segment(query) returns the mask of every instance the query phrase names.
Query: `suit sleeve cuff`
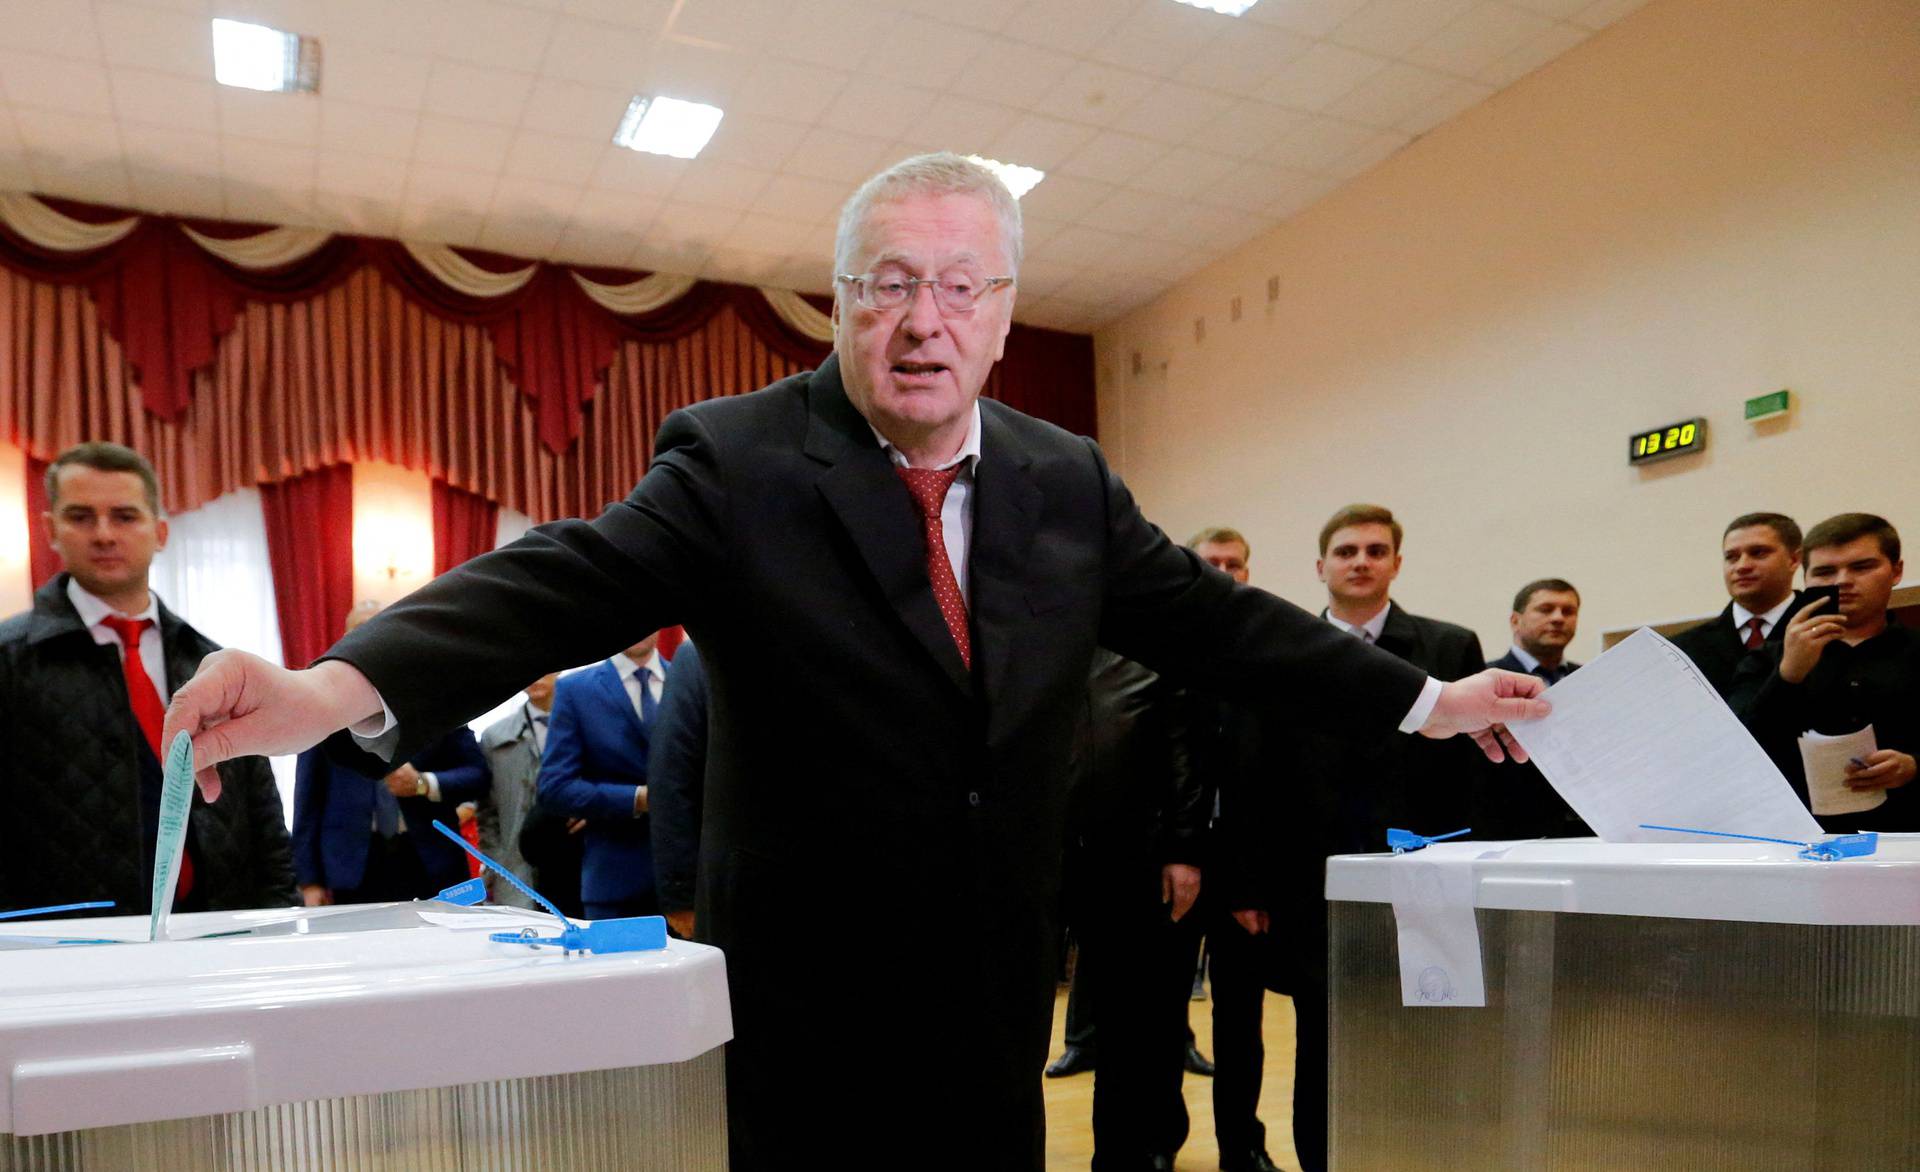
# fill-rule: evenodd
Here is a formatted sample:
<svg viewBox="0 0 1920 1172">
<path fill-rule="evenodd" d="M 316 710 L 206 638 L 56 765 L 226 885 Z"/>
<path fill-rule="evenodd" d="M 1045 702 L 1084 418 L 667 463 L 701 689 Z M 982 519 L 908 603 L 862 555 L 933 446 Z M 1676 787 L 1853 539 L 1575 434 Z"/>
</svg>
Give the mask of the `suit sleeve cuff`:
<svg viewBox="0 0 1920 1172">
<path fill-rule="evenodd" d="M 396 717 L 382 696 L 381 713 L 349 727 L 348 731 L 356 743 L 363 749 L 385 760 L 389 760 L 398 743 L 399 737 Z"/>
<path fill-rule="evenodd" d="M 1442 682 L 1429 676 L 1424 685 L 1422 691 L 1405 717 L 1398 726 L 1400 733 L 1415 733 L 1426 724 L 1436 705 L 1443 689 Z"/>
<path fill-rule="evenodd" d="M 429 800 L 436 803 L 442 800 L 440 784 L 437 776 L 433 771 L 422 772 L 421 776 L 426 785 L 426 795 Z"/>
</svg>

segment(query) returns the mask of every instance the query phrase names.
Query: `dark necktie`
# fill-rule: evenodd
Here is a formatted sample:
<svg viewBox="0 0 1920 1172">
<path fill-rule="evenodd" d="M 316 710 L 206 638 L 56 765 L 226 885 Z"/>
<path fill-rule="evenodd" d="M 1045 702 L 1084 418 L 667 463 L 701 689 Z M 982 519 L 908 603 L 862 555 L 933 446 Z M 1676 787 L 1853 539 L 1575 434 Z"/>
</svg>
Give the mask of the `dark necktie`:
<svg viewBox="0 0 1920 1172">
<path fill-rule="evenodd" d="M 165 711 L 156 687 L 146 670 L 140 654 L 141 634 L 153 624 L 153 620 L 127 618 L 117 615 L 109 615 L 100 622 L 119 637 L 123 652 L 121 660 L 124 681 L 132 712 L 147 744 L 158 761 L 164 764 L 161 742 Z M 193 885 L 193 867 L 190 852 L 183 852 L 175 898 L 176 905 L 185 897 Z"/>
<path fill-rule="evenodd" d="M 1744 645 L 1747 650 L 1759 650 L 1763 648 L 1765 642 L 1763 633 L 1764 619 L 1758 616 L 1752 617 L 1744 626 L 1747 632 Z"/>
<path fill-rule="evenodd" d="M 643 668 L 636 673 L 636 679 L 639 685 L 640 697 L 639 713 L 643 729 L 650 731 L 657 709 L 658 702 L 654 697 L 650 670 Z"/>
<path fill-rule="evenodd" d="M 965 666 L 970 670 L 971 660 L 967 607 L 947 555 L 941 509 L 947 494 L 958 475 L 961 465 L 942 470 L 896 467 L 895 471 L 906 485 L 922 517 L 927 550 L 928 574 L 934 597 Z"/>
</svg>

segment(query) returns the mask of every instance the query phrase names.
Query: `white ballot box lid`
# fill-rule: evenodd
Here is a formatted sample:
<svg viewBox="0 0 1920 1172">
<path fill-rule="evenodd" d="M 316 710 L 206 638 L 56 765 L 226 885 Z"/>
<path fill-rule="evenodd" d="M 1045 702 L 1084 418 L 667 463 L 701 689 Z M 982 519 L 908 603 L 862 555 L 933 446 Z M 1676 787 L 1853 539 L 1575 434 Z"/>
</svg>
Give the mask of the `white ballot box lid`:
<svg viewBox="0 0 1920 1172">
<path fill-rule="evenodd" d="M 1325 891 L 1328 901 L 1394 903 L 1394 867 L 1426 865 L 1447 870 L 1470 869 L 1472 898 L 1476 908 L 1795 924 L 1868 925 L 1920 925 L 1920 835 L 1881 835 L 1874 855 L 1830 861 L 1803 859 L 1794 845 L 1751 842 L 1703 843 L 1612 843 L 1591 839 L 1439 843 L 1403 854 L 1338 855 L 1328 860 Z"/>
<path fill-rule="evenodd" d="M 513 909 L 415 904 L 177 915 L 163 942 L 33 946 L 42 939 L 146 940 L 146 917 L 0 923 L 0 1133 L 30 1134 L 235 1112 L 278 1103 L 686 1061 L 728 1041 L 732 1030 L 723 956 L 717 949 L 675 940 L 659 951 L 569 955 L 489 940 L 493 931 L 559 931 L 552 917 Z"/>
</svg>

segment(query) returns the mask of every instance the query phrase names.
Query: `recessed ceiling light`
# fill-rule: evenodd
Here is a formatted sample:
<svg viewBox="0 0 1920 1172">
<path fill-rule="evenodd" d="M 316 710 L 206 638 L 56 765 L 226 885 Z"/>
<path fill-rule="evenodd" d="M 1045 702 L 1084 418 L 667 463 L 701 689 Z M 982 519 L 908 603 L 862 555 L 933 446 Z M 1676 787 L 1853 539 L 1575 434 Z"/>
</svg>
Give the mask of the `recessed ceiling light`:
<svg viewBox="0 0 1920 1172">
<path fill-rule="evenodd" d="M 216 80 L 223 85 L 273 92 L 313 92 L 318 89 L 319 47 L 317 39 L 250 23 L 214 18 L 212 25 Z"/>
<path fill-rule="evenodd" d="M 1175 2 L 1202 9 L 1236 17 L 1240 16 L 1256 4 L 1259 0 L 1175 0 Z"/>
<path fill-rule="evenodd" d="M 723 118 L 724 111 L 715 106 L 667 97 L 635 96 L 630 104 L 614 136 L 615 144 L 634 150 L 685 159 L 695 158 L 709 141 Z"/>
<path fill-rule="evenodd" d="M 1045 178 L 1045 172 L 1035 168 L 1004 162 L 971 154 L 968 159 L 994 172 L 1018 200 Z"/>
</svg>

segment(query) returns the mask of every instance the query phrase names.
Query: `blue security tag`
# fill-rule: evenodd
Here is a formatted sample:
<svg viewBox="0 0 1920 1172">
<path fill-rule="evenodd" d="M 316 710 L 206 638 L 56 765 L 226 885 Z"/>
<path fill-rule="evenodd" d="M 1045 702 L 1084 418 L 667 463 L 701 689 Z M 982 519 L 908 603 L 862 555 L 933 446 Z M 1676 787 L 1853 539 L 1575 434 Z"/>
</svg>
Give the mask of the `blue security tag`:
<svg viewBox="0 0 1920 1172">
<path fill-rule="evenodd" d="M 1465 828 L 1444 834 L 1433 836 L 1425 836 L 1403 829 L 1389 828 L 1386 833 L 1388 846 L 1394 854 L 1423 849 L 1431 844 L 1464 836 L 1471 833 L 1471 828 Z"/>
<path fill-rule="evenodd" d="M 475 877 L 441 890 L 434 898 L 440 901 L 462 906 L 472 906 L 484 903 L 488 895 L 483 878 Z"/>
<path fill-rule="evenodd" d="M 20 919 L 72 911 L 103 909 L 115 907 L 115 903 L 111 900 L 73 903 L 22 909 L 0 912 L 0 920 Z"/>
<path fill-rule="evenodd" d="M 667 929 L 664 917 L 650 916 L 597 921 L 582 925 L 571 922 L 551 903 L 498 863 L 476 849 L 445 824 L 436 820 L 433 827 L 468 854 L 534 900 L 562 924 L 562 932 L 556 936 L 541 935 L 531 928 L 513 932 L 490 933 L 489 939 L 495 942 L 535 947 L 560 947 L 564 953 L 589 952 L 599 954 L 666 949 Z M 468 886 L 462 883 L 442 893 L 442 897 Z M 467 882 L 478 885 L 479 879 Z"/>
<path fill-rule="evenodd" d="M 152 885 L 149 939 L 154 942 L 163 939 L 178 880 L 194 789 L 193 749 L 190 735 L 182 730 L 168 749 L 163 770 L 163 783 L 159 809 Z"/>
<path fill-rule="evenodd" d="M 1877 851 L 1878 834 L 1871 832 L 1840 836 L 1820 842 L 1811 842 L 1693 828 L 1686 828 L 1649 824 L 1639 824 L 1643 829 L 1773 843 L 1801 847 L 1798 857 L 1815 861 L 1835 861 L 1846 858 L 1871 856 Z"/>
</svg>

